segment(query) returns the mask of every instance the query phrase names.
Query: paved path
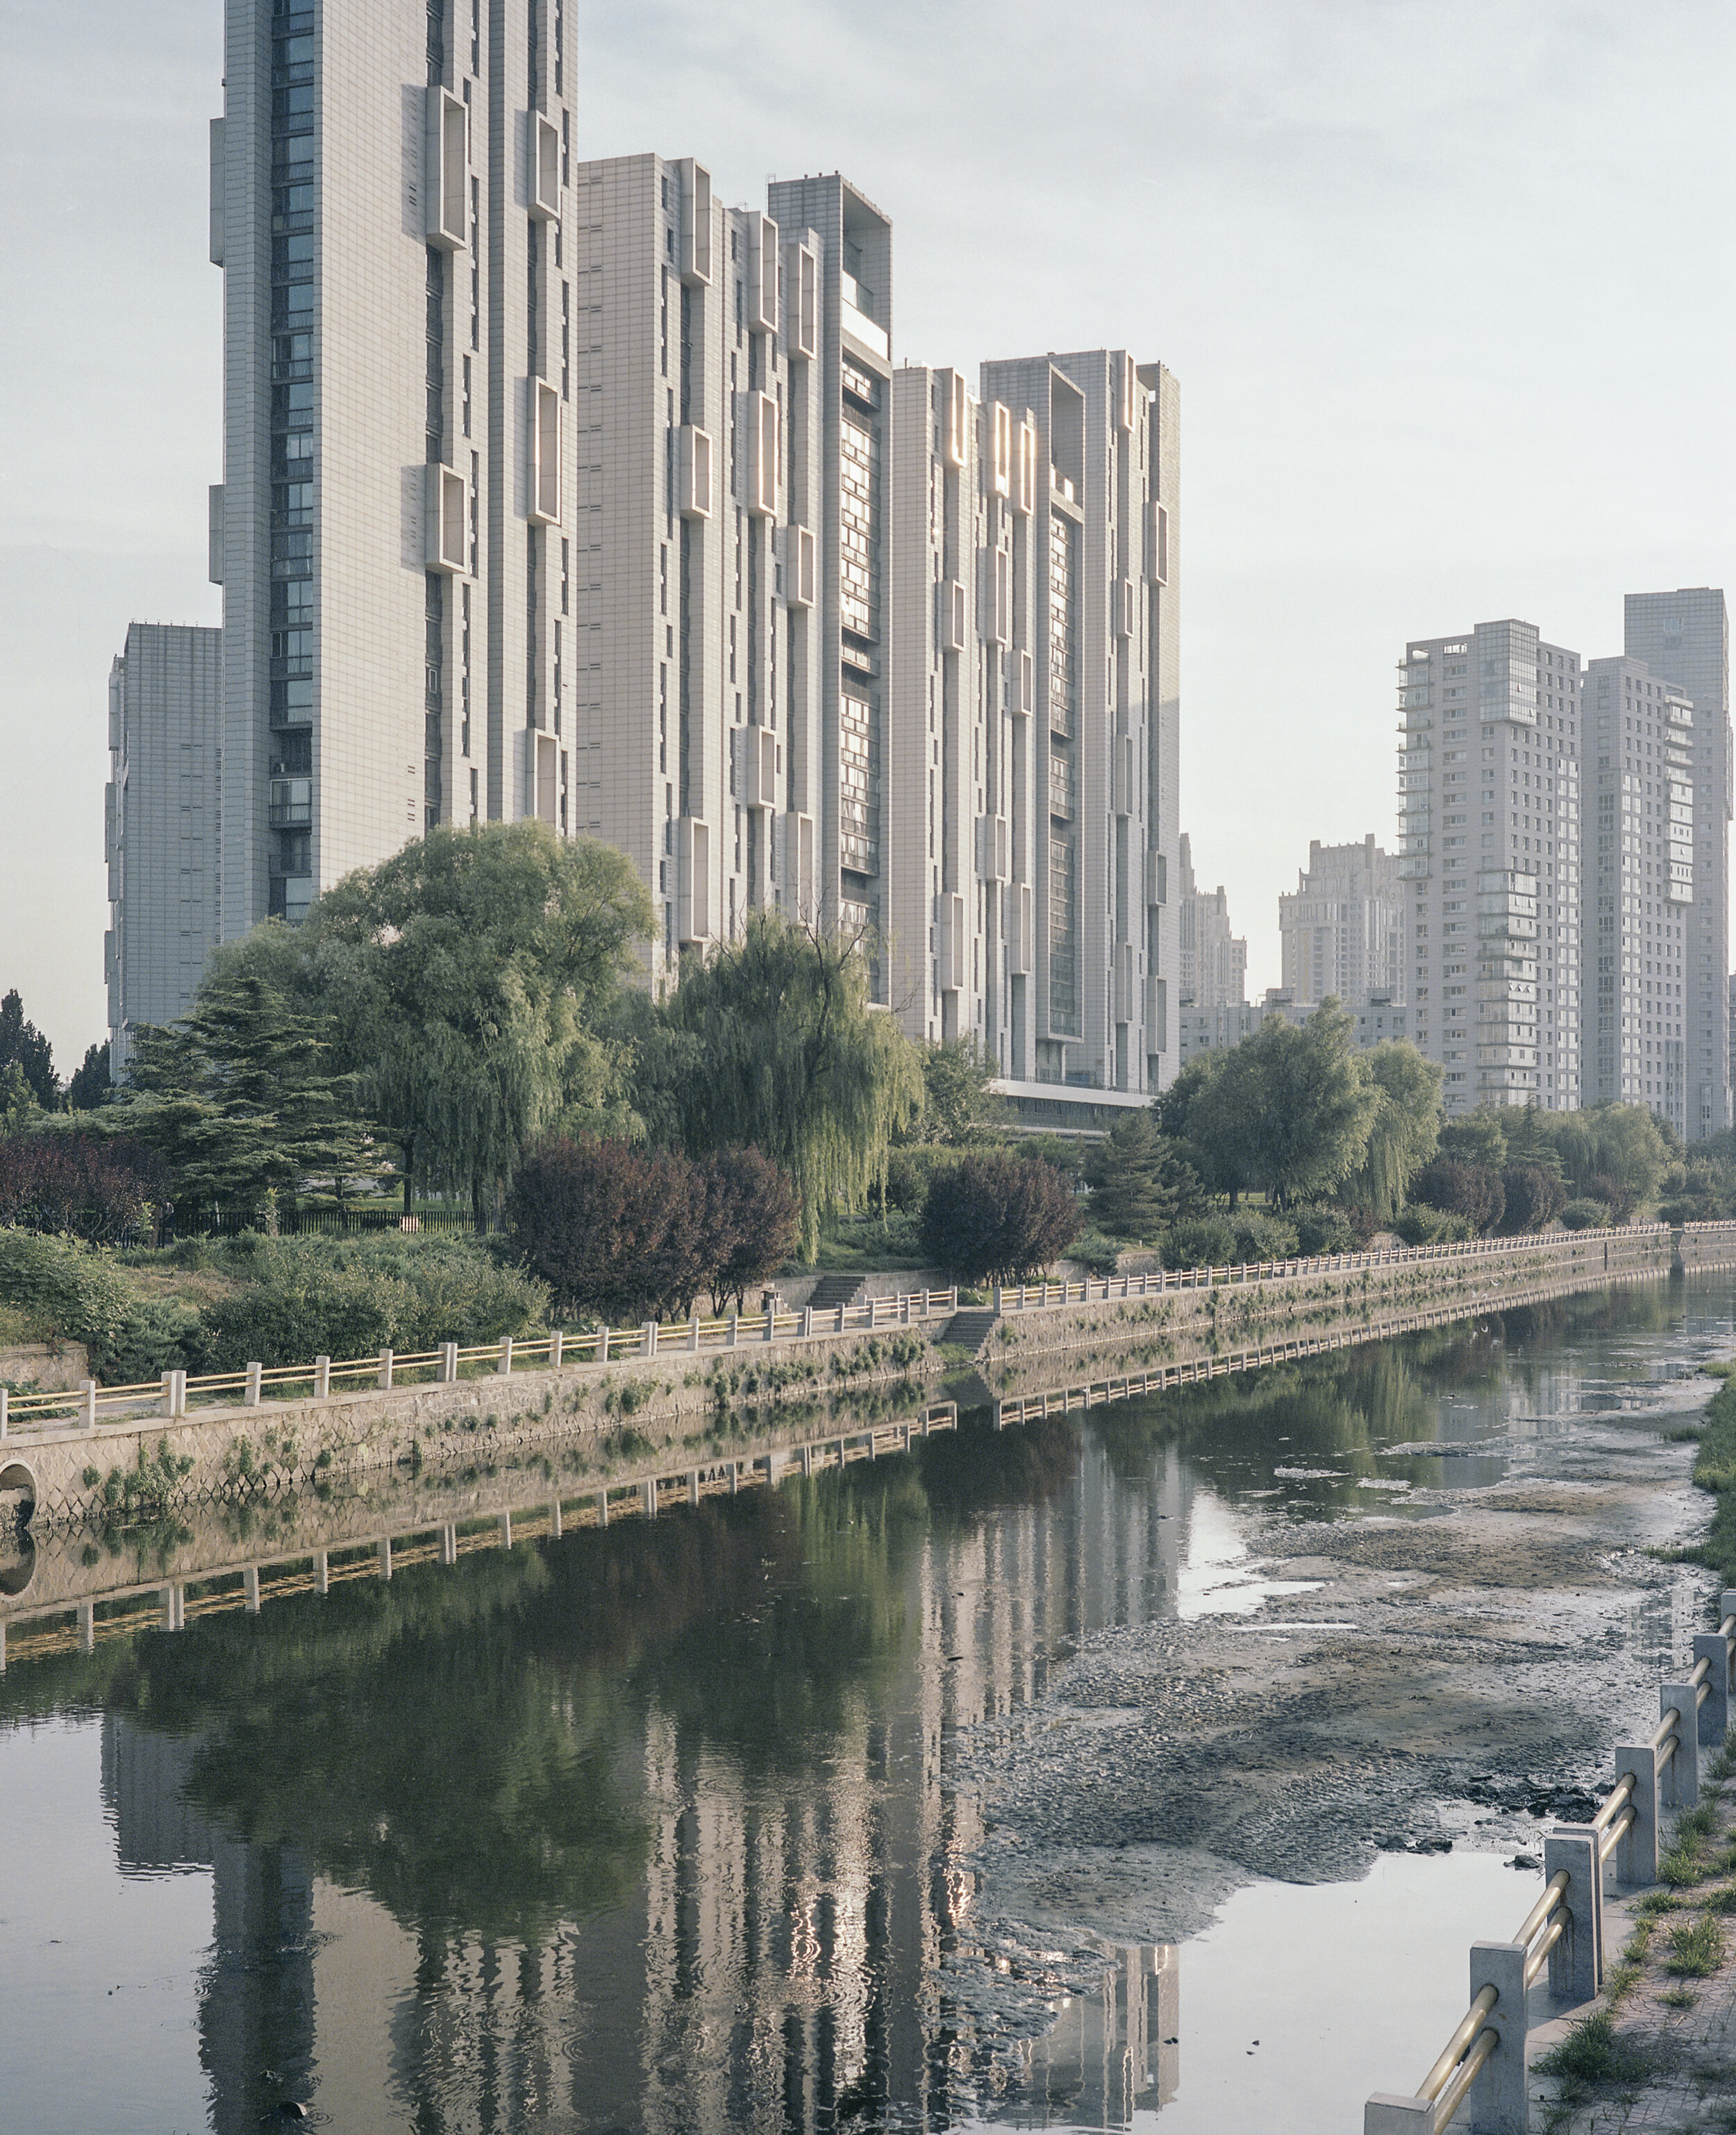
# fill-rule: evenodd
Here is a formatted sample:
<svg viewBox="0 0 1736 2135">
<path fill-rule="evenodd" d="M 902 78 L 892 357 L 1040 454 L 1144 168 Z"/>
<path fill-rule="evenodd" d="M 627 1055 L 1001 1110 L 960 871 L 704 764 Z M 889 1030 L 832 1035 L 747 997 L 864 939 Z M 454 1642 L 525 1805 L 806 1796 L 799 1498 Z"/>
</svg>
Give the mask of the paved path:
<svg viewBox="0 0 1736 2135">
<path fill-rule="evenodd" d="M 1615 2050 L 1627 2064 L 1625 2070 L 1589 2081 L 1546 2073 L 1540 2065 L 1581 2019 L 1558 2019 L 1533 2032 L 1530 2088 L 1534 2135 L 1701 2135 L 1701 2131 L 1736 2131 L 1736 1758 L 1728 1750 L 1711 1769 L 1722 1776 L 1703 1785 L 1701 1801 L 1713 1829 L 1698 1837 L 1699 1881 L 1610 1905 L 1606 1915 L 1610 1980 L 1592 2021 L 1608 2012 Z M 1709 1978 L 1685 1976 L 1679 1968 L 1676 1939 L 1704 1922 L 1711 1922 L 1724 1938 L 1724 1960 Z"/>
</svg>

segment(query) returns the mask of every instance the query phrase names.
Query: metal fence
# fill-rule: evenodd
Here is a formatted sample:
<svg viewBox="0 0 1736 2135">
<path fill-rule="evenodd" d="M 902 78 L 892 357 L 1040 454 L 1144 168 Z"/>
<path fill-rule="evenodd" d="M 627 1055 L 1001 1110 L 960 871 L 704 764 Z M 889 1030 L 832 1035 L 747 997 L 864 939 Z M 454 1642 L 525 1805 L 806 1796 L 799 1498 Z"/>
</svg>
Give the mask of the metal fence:
<svg viewBox="0 0 1736 2135">
<path fill-rule="evenodd" d="M 1364 2135 L 1439 2135 L 1468 2100 L 1477 2135 L 1526 2135 L 1530 2125 L 1526 2086 L 1527 1992 L 1547 1967 L 1552 1993 L 1575 2003 L 1592 2000 L 1603 1982 L 1603 1884 L 1612 1861 L 1621 1884 L 1645 1887 L 1659 1880 L 1661 1813 L 1691 1808 L 1698 1796 L 1700 1750 L 1722 1746 L 1729 1733 L 1736 1641 L 1736 1589 L 1722 1593 L 1719 1629 L 1693 1639 L 1695 1664 L 1684 1682 L 1660 1687 L 1660 1723 L 1645 1742 L 1616 1748 L 1615 1785 L 1589 1824 L 1558 1826 L 1545 1840 L 1545 1889 L 1509 1941 L 1473 1944 L 1470 1951 L 1470 2006 L 1413 2094 L 1373 2094 L 1365 2104 Z"/>
</svg>

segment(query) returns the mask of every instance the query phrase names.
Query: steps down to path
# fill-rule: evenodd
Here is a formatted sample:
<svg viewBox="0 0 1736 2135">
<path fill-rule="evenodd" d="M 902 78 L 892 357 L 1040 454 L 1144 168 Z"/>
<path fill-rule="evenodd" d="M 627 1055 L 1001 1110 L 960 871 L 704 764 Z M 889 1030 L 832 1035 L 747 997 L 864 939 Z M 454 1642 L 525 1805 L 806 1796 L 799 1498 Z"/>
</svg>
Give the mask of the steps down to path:
<svg viewBox="0 0 1736 2135">
<path fill-rule="evenodd" d="M 815 1312 L 832 1311 L 839 1307 L 856 1304 L 865 1279 L 859 1275 L 834 1273 L 821 1276 L 807 1302 Z"/>
<path fill-rule="evenodd" d="M 979 1352 L 999 1322 L 999 1316 L 990 1307 L 967 1310 L 956 1313 L 950 1322 L 944 1340 L 949 1343 L 963 1347 L 974 1355 Z"/>
</svg>

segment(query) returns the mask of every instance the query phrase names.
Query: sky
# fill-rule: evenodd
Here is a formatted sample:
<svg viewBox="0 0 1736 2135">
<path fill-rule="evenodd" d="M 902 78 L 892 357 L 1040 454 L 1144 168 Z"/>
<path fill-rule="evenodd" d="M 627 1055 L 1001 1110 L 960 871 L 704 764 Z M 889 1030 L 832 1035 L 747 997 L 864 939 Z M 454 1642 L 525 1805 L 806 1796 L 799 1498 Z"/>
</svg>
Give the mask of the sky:
<svg viewBox="0 0 1736 2135">
<path fill-rule="evenodd" d="M 1408 639 L 1516 615 L 1589 657 L 1619 651 L 1623 592 L 1727 582 L 1736 490 L 1728 399 L 1736 295 L 1735 13 L 1724 0 L 1081 0 L 795 4 L 795 0 L 568 0 L 589 127 L 583 152 L 696 154 L 729 202 L 760 204 L 766 177 L 842 169 L 894 222 L 893 356 L 960 367 L 1043 350 L 1117 345 L 1174 370 L 1182 385 L 1182 819 L 1204 885 L 1226 885 L 1255 996 L 1279 979 L 1276 900 L 1318 840 L 1395 839 L 1395 665 Z M 206 487 L 220 477 L 220 273 L 207 264 L 207 121 L 220 109 L 221 16 L 215 0 L 7 0 L 0 12 L 0 167 L 12 206 L 0 240 L 0 990 L 16 984 L 66 1073 L 104 1029 L 106 672 L 130 619 L 216 622 L 220 598 L 205 579 Z"/>
</svg>

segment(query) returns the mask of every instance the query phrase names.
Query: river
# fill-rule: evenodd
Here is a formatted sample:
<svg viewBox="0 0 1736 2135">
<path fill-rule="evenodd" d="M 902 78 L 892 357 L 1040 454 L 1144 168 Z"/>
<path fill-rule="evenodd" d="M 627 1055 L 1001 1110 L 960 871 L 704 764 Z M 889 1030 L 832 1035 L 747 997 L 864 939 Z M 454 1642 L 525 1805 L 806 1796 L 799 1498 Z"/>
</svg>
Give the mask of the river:
<svg viewBox="0 0 1736 2135">
<path fill-rule="evenodd" d="M 1736 1274 L 1647 1283 L 997 1433 L 984 1411 L 902 1455 L 660 1517 L 491 1550 L 67 1650 L 15 1654 L 0 1683 L 5 2123 L 36 2134 L 256 2129 L 290 2101 L 329 2128 L 414 2131 L 1153 2128 L 1175 2135 L 1353 2127 L 1368 2090 L 1409 2087 L 1463 2007 L 1467 1944 L 1511 1932 L 1536 1881 L 1507 1865 L 1539 1832 L 1535 1789 L 1589 1779 L 1695 1628 L 1709 1576 L 1651 1553 L 1702 1519 L 1680 1422 L 1709 1387 L 1682 1374 L 1731 1348 Z"/>
</svg>

